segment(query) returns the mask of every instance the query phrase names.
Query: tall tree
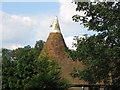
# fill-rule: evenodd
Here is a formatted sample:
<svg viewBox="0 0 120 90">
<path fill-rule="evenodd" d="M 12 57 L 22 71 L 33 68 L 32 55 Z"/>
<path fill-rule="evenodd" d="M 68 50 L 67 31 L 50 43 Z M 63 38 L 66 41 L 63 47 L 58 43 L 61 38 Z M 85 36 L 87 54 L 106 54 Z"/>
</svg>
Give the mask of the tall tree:
<svg viewBox="0 0 120 90">
<path fill-rule="evenodd" d="M 65 89 L 67 84 L 66 83 L 62 78 L 61 80 L 60 73 L 60 69 L 57 63 L 53 61 L 47 56 L 43 56 L 39 58 L 38 57 L 43 46 L 44 41 L 40 41 L 40 43 L 37 42 L 37 46 L 36 44 L 34 48 L 32 48 L 29 45 L 24 47 L 25 48 L 18 48 L 14 50 L 2 49 L 3 58 L 2 63 L 2 89 L 5 90 L 9 90 L 7 89 L 13 90 L 13 89 L 17 90 L 18 89 L 22 90 L 33 89 L 46 89 L 50 88 L 52 89 L 56 89 L 60 88 Z"/>
<path fill-rule="evenodd" d="M 36 55 L 37 58 L 39 56 L 42 49 L 45 43 L 43 40 L 39 40 L 38 42 L 37 40 L 33 50 Z"/>
<path fill-rule="evenodd" d="M 106 2 L 75 2 L 75 3 L 77 6 L 76 11 L 79 11 L 85 14 L 83 16 L 79 15 L 74 15 L 73 18 L 74 21 L 79 22 L 85 26 L 89 30 L 95 31 L 99 32 L 95 35 L 85 38 L 82 39 L 76 38 L 77 42 L 76 44 L 77 50 L 76 48 L 77 56 L 77 60 L 83 61 L 83 62 L 86 66 L 84 71 L 78 73 L 81 75 L 76 75 L 80 77 L 79 78 L 84 80 L 88 82 L 89 83 L 94 83 L 102 81 L 106 84 L 110 84 L 111 83 L 113 85 L 120 86 L 120 45 L 119 46 L 120 42 L 120 2 L 110 2 L 104 1 Z"/>
<path fill-rule="evenodd" d="M 8 80 L 9 82 L 9 77 L 13 77 L 14 70 L 13 66 L 14 64 L 13 63 L 15 62 L 12 61 L 11 52 L 13 50 L 3 49 L 2 50 L 2 89 L 11 89 L 9 88 L 9 84 Z"/>
<path fill-rule="evenodd" d="M 60 77 L 60 68 L 56 61 L 54 60 L 52 60 L 48 57 L 50 56 L 43 55 L 45 56 L 41 56 L 37 58 L 39 59 L 35 60 L 35 66 L 36 74 L 34 74 L 32 78 L 30 80 L 26 85 L 27 89 L 38 89 L 42 90 L 47 89 L 63 89 L 63 90 L 67 88 L 67 84 L 65 80 Z"/>
</svg>

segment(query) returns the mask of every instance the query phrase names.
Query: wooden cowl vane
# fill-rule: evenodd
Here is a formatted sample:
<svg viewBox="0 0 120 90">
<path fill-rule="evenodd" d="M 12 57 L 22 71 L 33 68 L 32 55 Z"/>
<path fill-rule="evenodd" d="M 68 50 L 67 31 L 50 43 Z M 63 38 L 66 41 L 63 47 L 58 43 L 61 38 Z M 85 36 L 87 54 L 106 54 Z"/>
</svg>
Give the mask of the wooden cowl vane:
<svg viewBox="0 0 120 90">
<path fill-rule="evenodd" d="M 40 55 L 43 55 L 47 53 L 49 56 L 55 60 L 57 60 L 57 63 L 58 61 L 61 67 L 61 72 L 62 70 L 61 75 L 61 76 L 65 78 L 69 81 L 70 81 L 71 84 L 84 84 L 84 82 L 79 80 L 77 79 L 79 78 L 73 79 L 70 74 L 72 71 L 74 67 L 82 69 L 83 67 L 82 63 L 78 62 L 73 62 L 69 56 L 66 51 L 66 47 L 67 48 L 63 38 L 62 33 L 61 33 L 59 24 L 58 19 L 56 16 L 53 21 L 52 28 L 52 29 L 46 42 L 44 46 L 42 51 L 41 51 Z"/>
</svg>

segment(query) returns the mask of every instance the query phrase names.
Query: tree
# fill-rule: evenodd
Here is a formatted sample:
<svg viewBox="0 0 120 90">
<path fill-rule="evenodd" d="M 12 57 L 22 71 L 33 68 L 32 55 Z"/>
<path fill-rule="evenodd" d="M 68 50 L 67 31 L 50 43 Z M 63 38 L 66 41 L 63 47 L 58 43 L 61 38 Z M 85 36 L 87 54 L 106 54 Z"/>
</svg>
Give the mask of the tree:
<svg viewBox="0 0 120 90">
<path fill-rule="evenodd" d="M 76 55 L 76 51 L 68 48 L 66 48 L 66 51 L 68 54 L 72 59 L 73 60 L 75 61 L 77 59 Z"/>
<path fill-rule="evenodd" d="M 9 77 L 13 77 L 14 69 L 14 63 L 11 59 L 11 50 L 6 49 L 2 49 L 2 89 L 10 89 L 9 86 Z"/>
<path fill-rule="evenodd" d="M 120 86 L 120 45 L 119 46 L 120 40 L 120 2 L 108 2 L 104 1 L 106 2 L 75 2 L 75 3 L 77 6 L 76 11 L 79 11 L 84 13 L 84 15 L 83 16 L 79 15 L 75 15 L 73 16 L 73 20 L 77 22 L 81 22 L 88 30 L 97 31 L 98 33 L 94 35 L 81 40 L 82 39 L 76 38 L 77 41 L 79 41 L 75 44 L 77 48 L 76 50 L 77 54 L 77 60 L 83 61 L 83 62 L 86 66 L 84 70 L 81 72 L 79 72 L 79 78 L 84 80 L 88 82 L 89 83 L 96 83 L 102 81 L 106 84 L 110 84 L 117 86 L 115 87 Z"/>
<path fill-rule="evenodd" d="M 40 51 L 42 50 L 43 44 L 41 47 L 41 44 L 38 44 L 39 47 L 31 48 L 31 46 L 26 46 L 23 48 L 18 48 L 14 50 L 2 49 L 3 58 L 2 63 L 2 89 L 4 90 L 8 89 L 12 90 L 13 89 L 17 90 L 18 89 L 22 90 L 33 89 L 45 89 L 49 88 L 54 89 L 59 89 L 57 88 L 65 89 L 67 84 L 66 85 L 66 81 L 60 77 L 60 68 L 56 62 L 54 61 L 56 60 L 52 60 L 47 56 L 45 56 L 39 57 Z M 38 51 L 35 50 L 38 49 Z"/>
<path fill-rule="evenodd" d="M 60 77 L 60 68 L 58 64 L 53 60 L 52 60 L 47 56 L 41 56 L 36 60 L 35 65 L 36 63 L 36 74 L 34 75 L 33 76 L 30 80 L 30 82 L 26 85 L 28 88 L 29 89 L 38 89 L 42 90 L 47 89 L 61 89 L 65 90 L 63 89 L 67 88 L 67 84 L 65 80 Z"/>
<path fill-rule="evenodd" d="M 9 90 L 8 86 L 9 88 L 9 83 L 7 82 L 8 80 L 9 75 L 10 77 L 10 70 L 11 72 L 10 67 L 10 61 L 6 58 L 3 57 L 2 65 L 3 66 L 1 67 L 5 69 L 2 69 L 2 74 L 3 75 L 2 80 L 2 85 L 3 83 L 2 88 L 4 89 L 8 88 Z"/>
<path fill-rule="evenodd" d="M 40 41 L 36 41 L 36 43 L 33 49 L 32 49 L 34 53 L 36 56 L 37 59 L 38 57 L 39 56 L 41 51 L 42 51 L 42 49 L 45 43 L 43 40 L 38 40 Z"/>
<path fill-rule="evenodd" d="M 41 51 L 45 43 L 44 41 L 40 40 L 38 41 L 36 41 L 35 47 L 37 50 L 38 48 L 40 52 Z"/>
<path fill-rule="evenodd" d="M 15 50 L 10 50 L 4 49 L 2 50 L 3 54 L 2 67 L 2 88 L 3 90 L 6 89 L 21 89 L 22 87 L 22 90 L 25 84 L 26 78 L 31 77 L 32 74 L 33 76 L 33 70 L 31 69 L 34 69 L 33 65 L 34 65 L 33 61 L 35 60 L 35 56 L 33 52 L 29 49 L 25 47 L 25 49 L 23 48 L 19 48 Z"/>
</svg>

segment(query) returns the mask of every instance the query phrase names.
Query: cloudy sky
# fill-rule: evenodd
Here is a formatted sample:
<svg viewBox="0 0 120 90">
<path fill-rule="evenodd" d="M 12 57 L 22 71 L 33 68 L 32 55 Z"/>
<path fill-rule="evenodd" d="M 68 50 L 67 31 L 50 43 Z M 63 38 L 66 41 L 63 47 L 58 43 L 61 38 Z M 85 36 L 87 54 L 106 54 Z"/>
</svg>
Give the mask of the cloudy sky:
<svg viewBox="0 0 120 90">
<path fill-rule="evenodd" d="M 79 13 L 75 11 L 76 6 L 75 4 L 70 2 L 66 2 L 65 0 L 58 0 L 60 1 L 52 2 L 12 2 L 2 2 L 2 8 L 0 8 L 0 14 L 2 21 L 1 23 L 0 21 L 0 33 L 2 36 L 2 47 L 5 48 L 14 49 L 18 47 L 22 47 L 26 45 L 29 45 L 34 46 L 35 42 L 38 40 L 42 40 L 46 41 L 47 38 L 51 30 L 50 26 L 54 17 L 54 16 L 58 16 L 61 30 L 62 33 L 66 43 L 69 48 L 72 48 L 73 37 L 76 36 L 81 36 L 87 33 L 87 34 L 91 35 L 92 33 L 93 32 L 88 32 L 83 26 L 78 23 L 72 21 L 72 16 L 77 13 Z"/>
</svg>

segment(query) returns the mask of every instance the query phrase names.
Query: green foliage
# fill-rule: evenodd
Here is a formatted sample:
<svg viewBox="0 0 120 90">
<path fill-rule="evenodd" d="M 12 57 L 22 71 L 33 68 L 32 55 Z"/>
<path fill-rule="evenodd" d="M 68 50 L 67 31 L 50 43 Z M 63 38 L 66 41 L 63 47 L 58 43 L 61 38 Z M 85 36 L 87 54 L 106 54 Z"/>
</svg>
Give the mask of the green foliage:
<svg viewBox="0 0 120 90">
<path fill-rule="evenodd" d="M 65 89 L 66 85 L 67 85 L 65 80 L 60 77 L 60 69 L 58 64 L 50 59 L 48 56 L 43 56 L 38 58 L 39 55 L 42 48 L 44 44 L 44 42 L 42 41 L 38 41 L 33 49 L 30 45 L 26 46 L 23 48 L 19 48 L 14 50 L 2 49 L 3 58 L 2 63 L 2 89 L 5 90 L 9 90 L 7 89 L 13 90 L 13 89 L 17 90 L 17 89 L 21 90 L 34 89 L 44 89 L 49 88 L 56 89 L 60 88 Z"/>
<path fill-rule="evenodd" d="M 119 21 L 120 13 L 119 15 L 120 11 L 120 2 L 96 2 L 98 3 L 94 2 L 79 2 L 77 3 L 76 1 L 77 6 L 76 11 L 83 11 L 85 15 L 86 16 L 82 16 L 78 15 L 73 16 L 73 20 L 78 21 L 82 21 L 82 24 L 85 24 L 83 25 L 89 28 L 89 30 L 101 31 L 108 30 L 119 30 L 116 28 L 118 28 L 120 23 Z"/>
<path fill-rule="evenodd" d="M 36 55 L 39 56 L 40 52 L 42 49 L 45 43 L 44 41 L 40 40 L 38 41 L 36 41 L 35 48 L 34 47 L 35 51 L 34 49 Z"/>
<path fill-rule="evenodd" d="M 97 31 L 98 33 L 98 34 L 85 38 L 82 39 L 76 38 L 77 43 L 74 45 L 77 47 L 76 52 L 77 60 L 79 60 L 83 62 L 86 65 L 85 70 L 79 73 L 78 77 L 88 82 L 89 83 L 93 83 L 100 82 L 101 80 L 106 84 L 110 84 L 118 86 L 120 85 L 120 45 L 119 46 L 120 40 L 120 2 L 75 2 L 75 3 L 77 6 L 76 10 L 84 13 L 84 16 L 78 15 L 74 15 L 73 18 L 74 21 L 79 22 L 79 21 L 89 30 Z M 109 82 L 110 81 L 112 82 Z"/>
<path fill-rule="evenodd" d="M 68 48 L 66 48 L 66 51 L 68 54 L 72 59 L 72 60 L 76 60 L 76 51 L 74 50 L 72 50 Z"/>
<path fill-rule="evenodd" d="M 39 57 L 35 62 L 36 70 L 37 71 L 36 73 L 27 85 L 28 86 L 30 86 L 28 87 L 34 89 L 37 88 L 35 89 L 39 88 L 40 90 L 45 89 L 65 89 L 67 84 L 66 84 L 65 80 L 60 77 L 60 68 L 58 64 L 54 61 L 52 60 L 47 56 L 43 56 Z"/>
<path fill-rule="evenodd" d="M 2 55 L 3 53 L 2 68 L 2 89 L 19 89 L 23 87 L 23 83 L 22 82 L 27 76 L 27 75 L 31 73 L 31 71 L 26 70 L 28 69 L 32 69 L 32 64 L 35 56 L 31 51 L 32 50 L 31 48 L 27 48 L 27 46 L 23 48 L 14 49 L 16 50 L 11 50 L 3 49 L 2 52 L 3 52 Z"/>
</svg>

